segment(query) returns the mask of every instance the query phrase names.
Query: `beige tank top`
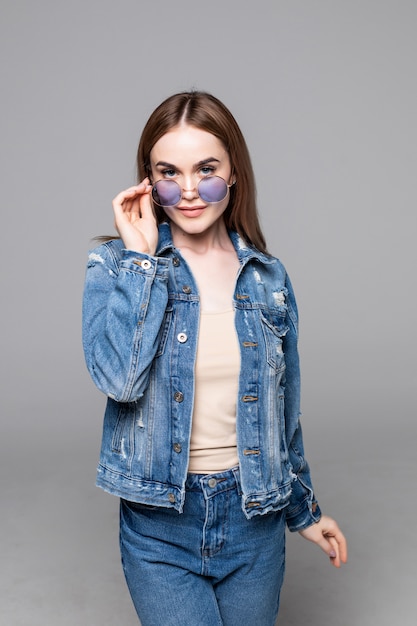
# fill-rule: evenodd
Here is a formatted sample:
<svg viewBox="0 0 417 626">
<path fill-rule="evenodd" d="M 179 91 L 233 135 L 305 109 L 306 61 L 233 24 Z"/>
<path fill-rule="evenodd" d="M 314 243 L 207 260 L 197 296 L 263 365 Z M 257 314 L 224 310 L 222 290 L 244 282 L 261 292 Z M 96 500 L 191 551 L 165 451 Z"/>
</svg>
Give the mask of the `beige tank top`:
<svg viewBox="0 0 417 626">
<path fill-rule="evenodd" d="M 189 472 L 209 474 L 226 470 L 238 464 L 236 441 L 236 404 L 240 366 L 240 352 L 234 322 L 234 310 L 229 310 L 221 313 L 201 312 L 195 375 L 195 393 L 190 452 Z"/>
</svg>

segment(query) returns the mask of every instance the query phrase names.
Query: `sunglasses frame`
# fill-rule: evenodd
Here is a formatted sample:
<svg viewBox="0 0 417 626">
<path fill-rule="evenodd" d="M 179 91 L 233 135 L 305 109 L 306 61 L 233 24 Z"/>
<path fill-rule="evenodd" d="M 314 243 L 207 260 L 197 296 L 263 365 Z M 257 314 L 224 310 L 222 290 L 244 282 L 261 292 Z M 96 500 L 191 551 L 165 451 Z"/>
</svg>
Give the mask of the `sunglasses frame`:
<svg viewBox="0 0 417 626">
<path fill-rule="evenodd" d="M 223 201 L 227 196 L 230 188 L 235 185 L 236 181 L 234 181 L 230 184 L 227 183 L 225 179 L 220 176 L 216 175 L 208 176 L 201 179 L 195 187 L 198 195 L 204 202 L 208 202 L 210 204 L 216 204 Z M 175 207 L 180 203 L 183 198 L 183 190 L 179 183 L 175 180 L 164 179 L 160 179 L 152 184 L 152 189 L 151 196 L 153 201 L 157 206 L 170 208 Z M 199 187 L 202 182 L 209 179 L 219 179 L 223 181 L 226 187 L 225 195 L 220 200 L 212 201 L 205 200 L 199 193 Z M 180 196 L 178 201 L 174 204 L 166 205 L 158 203 L 154 197 L 154 193 L 159 196 L 156 185 L 161 182 L 166 182 L 175 183 L 179 189 Z"/>
</svg>

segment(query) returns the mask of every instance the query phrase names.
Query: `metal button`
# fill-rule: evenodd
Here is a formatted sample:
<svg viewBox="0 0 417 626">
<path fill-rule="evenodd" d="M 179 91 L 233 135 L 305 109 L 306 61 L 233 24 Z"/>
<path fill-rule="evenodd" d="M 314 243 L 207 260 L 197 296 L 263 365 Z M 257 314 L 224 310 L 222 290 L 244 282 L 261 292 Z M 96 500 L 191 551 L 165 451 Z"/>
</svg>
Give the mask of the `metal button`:
<svg viewBox="0 0 417 626">
<path fill-rule="evenodd" d="M 175 503 L 175 495 L 173 493 L 169 493 L 168 495 L 168 499 L 170 503 Z"/>
<path fill-rule="evenodd" d="M 183 401 L 184 397 L 183 393 L 178 391 L 177 390 L 174 394 L 174 400 L 179 403 Z"/>
<path fill-rule="evenodd" d="M 186 294 L 190 294 L 192 291 L 191 287 L 187 285 L 185 285 L 182 287 L 182 291 Z"/>
<path fill-rule="evenodd" d="M 184 343 L 186 342 L 188 338 L 186 333 L 185 333 L 182 332 L 177 335 L 177 339 L 180 343 Z"/>
<path fill-rule="evenodd" d="M 143 259 L 141 262 L 141 267 L 146 270 L 151 268 L 152 264 L 151 263 L 148 259 Z"/>
<path fill-rule="evenodd" d="M 217 480 L 214 478 L 210 478 L 208 481 L 208 485 L 211 489 L 212 488 L 216 487 L 217 483 Z"/>
<path fill-rule="evenodd" d="M 173 446 L 173 448 L 176 453 L 180 453 L 182 451 L 182 447 L 180 443 L 174 443 Z"/>
<path fill-rule="evenodd" d="M 174 266 L 177 267 L 180 265 L 180 259 L 178 257 L 174 257 L 172 261 Z"/>
</svg>

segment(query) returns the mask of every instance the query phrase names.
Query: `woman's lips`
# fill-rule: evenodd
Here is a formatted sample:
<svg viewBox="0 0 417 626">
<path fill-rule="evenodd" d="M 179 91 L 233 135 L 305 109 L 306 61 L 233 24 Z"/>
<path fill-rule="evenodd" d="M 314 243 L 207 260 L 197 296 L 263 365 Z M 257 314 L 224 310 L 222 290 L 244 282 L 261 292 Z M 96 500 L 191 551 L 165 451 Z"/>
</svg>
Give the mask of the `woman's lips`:
<svg viewBox="0 0 417 626">
<path fill-rule="evenodd" d="M 198 206 L 194 207 L 177 207 L 177 210 L 181 212 L 184 216 L 194 218 L 192 217 L 197 217 L 201 215 L 204 211 L 205 210 L 205 206 Z"/>
</svg>

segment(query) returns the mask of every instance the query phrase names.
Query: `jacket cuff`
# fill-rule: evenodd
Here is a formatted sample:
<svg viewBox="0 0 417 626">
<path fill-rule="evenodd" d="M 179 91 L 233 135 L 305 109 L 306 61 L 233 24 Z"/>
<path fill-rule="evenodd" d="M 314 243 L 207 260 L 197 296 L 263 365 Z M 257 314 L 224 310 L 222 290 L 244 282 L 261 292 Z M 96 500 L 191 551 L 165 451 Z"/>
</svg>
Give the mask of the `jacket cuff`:
<svg viewBox="0 0 417 626">
<path fill-rule="evenodd" d="M 321 511 L 317 501 L 314 499 L 307 499 L 302 502 L 299 507 L 287 510 L 286 520 L 288 528 L 292 532 L 294 532 L 302 530 L 319 521 L 321 517 Z"/>
<path fill-rule="evenodd" d="M 145 253 L 141 253 L 123 248 L 120 267 L 132 271 L 146 275 L 152 275 L 156 277 L 160 277 L 167 278 L 169 270 L 169 259 L 149 255 Z"/>
</svg>

